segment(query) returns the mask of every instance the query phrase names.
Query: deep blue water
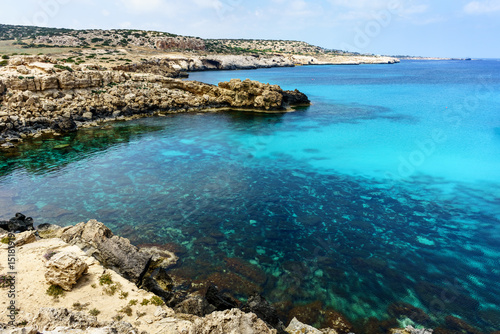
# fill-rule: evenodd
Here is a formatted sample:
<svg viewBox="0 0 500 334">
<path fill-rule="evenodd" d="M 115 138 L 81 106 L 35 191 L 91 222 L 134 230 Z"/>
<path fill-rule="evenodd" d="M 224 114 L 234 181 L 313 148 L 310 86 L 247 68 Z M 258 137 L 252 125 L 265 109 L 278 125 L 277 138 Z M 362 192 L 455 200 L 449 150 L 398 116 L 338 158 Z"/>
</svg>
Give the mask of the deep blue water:
<svg viewBox="0 0 500 334">
<path fill-rule="evenodd" d="M 258 80 L 305 92 L 314 105 L 284 115 L 233 111 L 216 113 L 174 115 L 109 124 L 103 129 L 86 129 L 62 138 L 26 143 L 18 151 L 0 157 L 0 218 L 5 219 L 19 211 L 34 217 L 36 223 L 72 224 L 94 218 L 106 223 L 114 232 L 130 238 L 136 244 L 164 244 L 180 253 L 182 262 L 172 273 L 194 280 L 208 280 L 228 288 L 235 295 L 242 298 L 256 289 L 273 302 L 288 302 L 284 309 L 317 301 L 344 314 L 354 322 L 370 317 L 389 318 L 388 305 L 401 301 L 423 309 L 432 319 L 424 325 L 437 326 L 449 315 L 457 316 L 487 332 L 500 329 L 500 60 L 471 61 L 407 61 L 394 65 L 328 66 L 192 73 L 190 79 L 214 83 L 235 78 Z"/>
</svg>

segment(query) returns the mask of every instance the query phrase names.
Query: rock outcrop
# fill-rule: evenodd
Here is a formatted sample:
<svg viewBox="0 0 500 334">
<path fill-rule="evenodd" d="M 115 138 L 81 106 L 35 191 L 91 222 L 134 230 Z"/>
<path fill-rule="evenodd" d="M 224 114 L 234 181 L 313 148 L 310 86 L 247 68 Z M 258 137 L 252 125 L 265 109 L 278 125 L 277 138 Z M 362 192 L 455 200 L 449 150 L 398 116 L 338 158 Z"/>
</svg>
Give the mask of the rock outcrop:
<svg viewBox="0 0 500 334">
<path fill-rule="evenodd" d="M 433 330 L 429 329 L 417 329 L 412 326 L 408 326 L 404 329 L 395 329 L 391 330 L 391 334 L 432 334 L 433 332 Z"/>
<path fill-rule="evenodd" d="M 203 318 L 196 319 L 193 326 L 193 333 L 202 334 L 275 334 L 278 332 L 274 329 L 271 329 L 260 319 L 254 314 L 250 313 L 245 313 L 237 309 L 232 309 L 230 310 L 214 312 Z"/>
<path fill-rule="evenodd" d="M 159 37 L 154 39 L 155 48 L 162 50 L 205 50 L 205 43 L 202 39 L 179 36 L 175 37 Z"/>
<path fill-rule="evenodd" d="M 283 91 L 279 86 L 266 84 L 248 80 L 243 81 L 235 80 L 215 86 L 203 83 L 170 78 L 164 74 L 134 73 L 119 71 L 102 71 L 76 67 L 72 72 L 58 68 L 27 77 L 10 74 L 0 76 L 0 86 L 4 87 L 4 93 L 0 95 L 0 141 L 18 141 L 27 136 L 38 136 L 47 131 L 57 132 L 70 131 L 89 123 L 105 120 L 125 119 L 132 116 L 147 115 L 160 112 L 169 113 L 210 110 L 216 108 L 240 108 L 267 111 L 285 111 L 290 105 L 309 104 L 307 97 L 298 91 Z M 17 62 L 25 65 L 38 59 L 27 58 Z M 161 63 L 157 69 L 161 73 L 162 67 Z"/>
<path fill-rule="evenodd" d="M 88 265 L 74 253 L 66 252 L 60 252 L 52 256 L 46 263 L 46 268 L 45 277 L 48 283 L 59 286 L 65 290 L 70 291 L 80 278 L 88 269 Z"/>
<path fill-rule="evenodd" d="M 115 271 L 127 279 L 137 284 L 141 281 L 151 259 L 151 255 L 139 251 L 137 247 L 133 246 L 128 239 L 113 235 L 110 229 L 103 224 L 95 220 L 90 220 L 86 223 L 80 223 L 72 227 L 62 229 L 61 239 L 69 244 L 79 246 L 87 255 L 92 256 L 99 261 L 102 265 Z"/>
<path fill-rule="evenodd" d="M 263 297 L 259 295 L 254 295 L 248 299 L 246 304 L 242 306 L 242 311 L 256 314 L 256 315 L 271 327 L 277 329 L 278 333 L 283 333 L 284 326 L 278 315 L 277 310 Z"/>
<path fill-rule="evenodd" d="M 331 329 L 322 329 L 320 330 L 308 325 L 302 323 L 294 317 L 288 326 L 285 330 L 287 333 L 292 334 L 338 334 L 335 330 Z"/>
</svg>

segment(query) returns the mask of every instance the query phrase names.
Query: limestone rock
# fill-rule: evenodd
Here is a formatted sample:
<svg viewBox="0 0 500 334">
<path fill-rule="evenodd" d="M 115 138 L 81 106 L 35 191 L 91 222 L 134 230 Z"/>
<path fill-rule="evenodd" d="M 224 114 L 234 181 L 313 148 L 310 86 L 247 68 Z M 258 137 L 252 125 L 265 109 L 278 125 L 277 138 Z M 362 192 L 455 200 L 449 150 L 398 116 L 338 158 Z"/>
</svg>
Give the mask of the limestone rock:
<svg viewBox="0 0 500 334">
<path fill-rule="evenodd" d="M 167 250 L 159 248 L 155 246 L 153 247 L 140 247 L 140 251 L 147 254 L 151 256 L 151 267 L 161 267 L 167 269 L 175 265 L 178 261 L 178 257 L 174 253 Z"/>
<path fill-rule="evenodd" d="M 54 330 L 58 327 L 66 327 L 74 329 L 80 329 L 84 330 L 90 328 L 101 327 L 102 324 L 98 322 L 96 317 L 79 312 L 72 312 L 64 308 L 41 308 L 39 312 L 34 317 L 28 325 L 37 326 L 40 331 L 49 331 Z"/>
<path fill-rule="evenodd" d="M 0 324 L 1 333 L 4 334 L 37 334 L 39 333 L 37 329 L 34 327 L 16 328 L 2 329 Z"/>
<path fill-rule="evenodd" d="M 209 304 L 203 297 L 199 296 L 191 296 L 176 305 L 175 310 L 177 313 L 181 313 L 190 314 L 202 317 L 215 311 L 215 307 Z"/>
<path fill-rule="evenodd" d="M 185 50 L 189 49 L 196 50 L 205 50 L 205 44 L 203 40 L 198 38 L 193 38 L 187 37 L 180 36 L 176 37 L 161 37 L 155 39 L 155 46 L 157 49 L 164 50 L 178 49 Z"/>
<path fill-rule="evenodd" d="M 74 334 L 136 334 L 140 332 L 130 324 L 126 322 L 119 321 L 107 322 L 99 322 L 96 317 L 80 312 L 72 312 L 65 308 L 42 308 L 29 323 L 30 327 L 26 327 L 27 331 L 31 328 L 37 328 L 45 334 L 65 334 L 69 333 Z"/>
<path fill-rule="evenodd" d="M 64 252 L 60 252 L 51 257 L 49 261 L 46 264 L 46 268 L 45 277 L 48 283 L 59 286 L 65 290 L 70 291 L 77 282 L 80 277 L 87 271 L 88 265 L 74 253 Z"/>
<path fill-rule="evenodd" d="M 110 229 L 103 224 L 95 220 L 90 220 L 86 223 L 80 223 L 63 231 L 61 239 L 70 244 L 79 246 L 86 254 L 95 258 L 105 267 L 112 269 L 127 279 L 135 283 L 139 283 L 147 268 L 152 255 L 141 252 L 137 247 L 132 245 L 128 239 L 113 235 Z"/>
<path fill-rule="evenodd" d="M 37 239 L 34 231 L 28 231 L 17 234 L 16 233 L 15 246 L 18 247 L 31 243 L 35 242 Z"/>
<path fill-rule="evenodd" d="M 321 334 L 323 333 L 319 330 L 311 326 L 304 324 L 297 320 L 297 318 L 293 318 L 289 325 L 285 330 L 287 333 L 292 334 Z"/>
<path fill-rule="evenodd" d="M 249 298 L 247 302 L 241 309 L 245 312 L 251 312 L 256 314 L 256 315 L 270 326 L 280 331 L 284 328 L 283 324 L 279 318 L 277 311 L 265 298 L 257 294 Z"/>
<path fill-rule="evenodd" d="M 434 330 L 430 329 L 416 329 L 412 326 L 408 326 L 404 329 L 393 329 L 391 330 L 391 334 L 432 334 Z"/>
<path fill-rule="evenodd" d="M 197 334 L 276 334 L 277 331 L 268 327 L 265 323 L 254 314 L 250 313 L 245 313 L 238 309 L 214 312 L 204 318 L 195 319 L 193 332 Z"/>
</svg>

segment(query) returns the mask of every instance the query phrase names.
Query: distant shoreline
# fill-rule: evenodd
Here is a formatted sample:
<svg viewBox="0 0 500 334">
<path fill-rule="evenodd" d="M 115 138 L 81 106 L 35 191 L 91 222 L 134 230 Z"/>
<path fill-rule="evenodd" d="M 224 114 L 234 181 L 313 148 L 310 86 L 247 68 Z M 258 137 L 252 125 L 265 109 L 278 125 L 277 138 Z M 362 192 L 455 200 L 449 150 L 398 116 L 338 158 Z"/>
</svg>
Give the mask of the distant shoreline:
<svg viewBox="0 0 500 334">
<path fill-rule="evenodd" d="M 478 59 L 466 58 L 451 58 L 431 57 L 426 57 L 408 56 L 409 57 L 394 56 L 401 60 L 447 60 L 466 61 L 476 60 Z"/>
</svg>

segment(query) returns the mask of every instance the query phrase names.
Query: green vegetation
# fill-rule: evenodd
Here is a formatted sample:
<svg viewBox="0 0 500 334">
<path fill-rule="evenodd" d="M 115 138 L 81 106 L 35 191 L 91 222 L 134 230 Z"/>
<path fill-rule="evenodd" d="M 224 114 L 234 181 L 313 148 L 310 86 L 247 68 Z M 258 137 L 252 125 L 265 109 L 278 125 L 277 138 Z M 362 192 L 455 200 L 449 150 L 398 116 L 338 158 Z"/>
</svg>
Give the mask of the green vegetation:
<svg viewBox="0 0 500 334">
<path fill-rule="evenodd" d="M 96 316 L 100 314 L 101 312 L 101 311 L 95 308 L 91 310 L 89 310 L 89 314 L 93 316 Z"/>
<path fill-rule="evenodd" d="M 132 314 L 132 308 L 128 305 L 124 307 L 117 312 L 122 313 L 123 313 L 127 315 L 127 316 L 131 316 Z"/>
<path fill-rule="evenodd" d="M 7 236 L 3 237 L 0 241 L 1 243 L 5 244 L 9 244 L 10 242 L 15 240 L 15 237 L 12 237 Z"/>
<path fill-rule="evenodd" d="M 159 297 L 157 296 L 153 296 L 150 300 L 151 304 L 156 306 L 160 306 L 164 305 L 164 301 Z"/>
<path fill-rule="evenodd" d="M 115 321 L 120 321 L 122 320 L 124 316 L 122 315 L 118 315 L 118 314 L 113 317 L 111 318 Z"/>
<path fill-rule="evenodd" d="M 133 299 L 129 301 L 129 305 L 133 306 L 137 304 L 138 302 L 138 300 L 134 299 Z"/>
<path fill-rule="evenodd" d="M 122 299 L 126 299 L 128 297 L 129 293 L 127 292 L 121 291 L 119 295 L 119 298 Z"/>
<path fill-rule="evenodd" d="M 60 297 L 64 296 L 64 291 L 60 286 L 54 285 L 52 285 L 47 289 L 46 294 L 54 298 L 54 299 L 58 299 Z"/>
<path fill-rule="evenodd" d="M 0 274 L 0 288 L 6 288 L 10 287 L 10 286 L 12 282 L 15 278 L 14 277 L 10 275 Z"/>
<path fill-rule="evenodd" d="M 55 63 L 54 67 L 62 70 L 66 70 L 70 72 L 73 72 L 73 69 L 70 67 L 62 65 L 56 64 Z"/>
<path fill-rule="evenodd" d="M 103 274 L 102 274 L 99 279 L 99 284 L 102 285 L 109 285 L 113 284 L 113 281 L 111 277 L 111 274 L 107 273 Z"/>
<path fill-rule="evenodd" d="M 77 302 L 73 303 L 72 307 L 77 311 L 81 311 L 87 308 L 90 304 L 89 303 L 81 304 L 80 302 Z"/>
<path fill-rule="evenodd" d="M 113 282 L 112 277 L 111 279 L 111 274 L 108 273 L 102 274 L 99 279 L 99 285 L 104 286 L 103 288 L 103 292 L 104 292 L 108 295 L 113 295 L 121 289 L 121 284 L 117 282 Z M 128 293 L 125 294 L 128 296 Z"/>
</svg>

